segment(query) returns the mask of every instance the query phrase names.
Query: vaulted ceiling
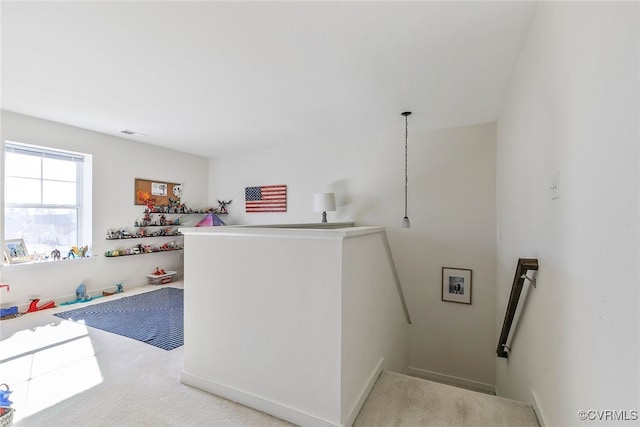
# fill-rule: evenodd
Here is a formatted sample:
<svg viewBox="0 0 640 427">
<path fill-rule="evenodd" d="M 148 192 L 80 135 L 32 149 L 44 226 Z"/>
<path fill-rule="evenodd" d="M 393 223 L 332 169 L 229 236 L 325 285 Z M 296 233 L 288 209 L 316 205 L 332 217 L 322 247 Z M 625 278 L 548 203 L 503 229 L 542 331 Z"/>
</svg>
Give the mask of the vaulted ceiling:
<svg viewBox="0 0 640 427">
<path fill-rule="evenodd" d="M 53 2 L 1 1 L 1 105 L 3 109 L 209 157 L 235 151 L 296 144 L 327 144 L 401 132 L 404 128 L 403 110 L 412 110 L 412 131 L 458 126 L 496 121 L 536 8 L 533 2 L 381 2 L 294 2 L 141 1 L 137 2 Z M 131 130 L 148 136 L 124 135 L 121 130 Z"/>
</svg>

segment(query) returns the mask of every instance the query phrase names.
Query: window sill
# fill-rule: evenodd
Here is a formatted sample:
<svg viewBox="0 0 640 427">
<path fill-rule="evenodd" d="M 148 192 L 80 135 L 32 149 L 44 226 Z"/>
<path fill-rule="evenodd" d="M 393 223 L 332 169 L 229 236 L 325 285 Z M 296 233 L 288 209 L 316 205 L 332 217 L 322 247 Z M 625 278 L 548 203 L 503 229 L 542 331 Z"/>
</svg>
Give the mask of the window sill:
<svg viewBox="0 0 640 427">
<path fill-rule="evenodd" d="M 10 271 L 31 270 L 56 267 L 76 265 L 79 263 L 95 262 L 97 258 L 97 255 L 92 255 L 94 256 L 89 257 L 70 259 L 53 261 L 35 262 L 29 262 L 14 264 L 4 264 L 0 266 L 0 270 Z"/>
</svg>

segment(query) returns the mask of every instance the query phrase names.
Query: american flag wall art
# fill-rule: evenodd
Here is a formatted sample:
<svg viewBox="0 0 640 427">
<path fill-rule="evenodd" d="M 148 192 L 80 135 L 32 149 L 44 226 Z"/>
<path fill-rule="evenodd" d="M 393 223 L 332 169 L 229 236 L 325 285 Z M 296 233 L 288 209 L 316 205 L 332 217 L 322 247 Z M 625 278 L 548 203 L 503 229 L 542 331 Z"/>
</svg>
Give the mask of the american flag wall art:
<svg viewBox="0 0 640 427">
<path fill-rule="evenodd" d="M 269 186 L 247 187 L 245 189 L 245 198 L 246 212 L 286 212 L 287 208 L 287 196 L 286 185 L 271 185 Z"/>
</svg>

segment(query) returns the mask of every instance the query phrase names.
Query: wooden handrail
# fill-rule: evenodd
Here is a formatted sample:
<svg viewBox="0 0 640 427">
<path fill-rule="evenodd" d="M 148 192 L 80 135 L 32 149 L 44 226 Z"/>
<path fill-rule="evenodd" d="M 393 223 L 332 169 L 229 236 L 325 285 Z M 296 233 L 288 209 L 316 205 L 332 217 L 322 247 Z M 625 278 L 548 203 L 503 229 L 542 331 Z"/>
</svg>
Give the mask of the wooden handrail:
<svg viewBox="0 0 640 427">
<path fill-rule="evenodd" d="M 529 270 L 538 270 L 538 260 L 529 258 L 519 258 L 514 279 L 508 304 L 497 349 L 496 352 L 498 357 L 508 358 L 508 352 L 507 341 L 513 321 L 524 282 L 526 275 Z"/>
</svg>

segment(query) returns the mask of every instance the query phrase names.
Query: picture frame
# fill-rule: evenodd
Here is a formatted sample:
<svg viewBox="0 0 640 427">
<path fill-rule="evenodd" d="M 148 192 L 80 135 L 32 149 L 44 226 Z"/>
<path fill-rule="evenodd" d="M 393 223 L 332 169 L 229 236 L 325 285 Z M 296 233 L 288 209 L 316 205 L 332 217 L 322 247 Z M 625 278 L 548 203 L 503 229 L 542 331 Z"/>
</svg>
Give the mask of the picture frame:
<svg viewBox="0 0 640 427">
<path fill-rule="evenodd" d="M 442 301 L 452 302 L 466 304 L 472 304 L 472 270 L 470 269 L 446 267 L 442 267 Z"/>
<path fill-rule="evenodd" d="M 4 241 L 4 253 L 6 258 L 10 264 L 14 264 L 28 262 L 31 260 L 25 244 L 23 239 L 10 239 Z"/>
<path fill-rule="evenodd" d="M 170 206 L 170 199 L 180 202 L 180 194 L 181 184 L 158 180 L 152 180 L 135 178 L 134 193 L 134 205 L 148 205 L 150 201 L 156 206 Z M 178 191 L 174 191 L 174 187 L 178 187 Z"/>
</svg>

